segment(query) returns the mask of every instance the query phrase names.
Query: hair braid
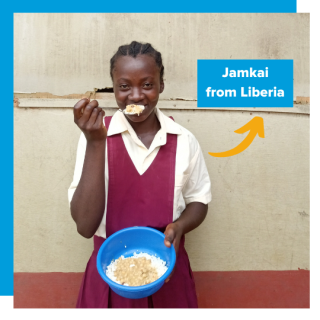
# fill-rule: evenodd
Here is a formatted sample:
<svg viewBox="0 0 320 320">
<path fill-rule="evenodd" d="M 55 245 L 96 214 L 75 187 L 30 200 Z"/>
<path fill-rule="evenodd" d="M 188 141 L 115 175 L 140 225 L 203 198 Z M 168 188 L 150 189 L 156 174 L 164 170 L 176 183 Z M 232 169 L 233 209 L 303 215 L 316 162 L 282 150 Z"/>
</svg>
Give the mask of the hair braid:
<svg viewBox="0 0 320 320">
<path fill-rule="evenodd" d="M 141 54 L 143 54 L 147 53 L 149 48 L 151 48 L 151 45 L 148 43 L 141 46 Z M 142 50 L 143 46 L 145 46 L 144 50 L 143 48 Z"/>
<path fill-rule="evenodd" d="M 119 48 L 119 52 L 123 55 L 127 55 L 127 48 L 128 50 L 127 46 L 120 46 Z"/>
</svg>

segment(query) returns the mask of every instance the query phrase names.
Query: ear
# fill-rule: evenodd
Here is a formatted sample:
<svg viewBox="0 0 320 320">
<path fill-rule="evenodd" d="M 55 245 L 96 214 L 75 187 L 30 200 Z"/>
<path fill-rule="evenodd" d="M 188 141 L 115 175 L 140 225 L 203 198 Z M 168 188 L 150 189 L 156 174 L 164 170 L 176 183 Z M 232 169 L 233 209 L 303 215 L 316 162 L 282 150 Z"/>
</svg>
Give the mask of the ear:
<svg viewBox="0 0 320 320">
<path fill-rule="evenodd" d="M 164 90 L 164 82 L 161 82 L 160 85 L 160 92 L 161 94 Z"/>
</svg>

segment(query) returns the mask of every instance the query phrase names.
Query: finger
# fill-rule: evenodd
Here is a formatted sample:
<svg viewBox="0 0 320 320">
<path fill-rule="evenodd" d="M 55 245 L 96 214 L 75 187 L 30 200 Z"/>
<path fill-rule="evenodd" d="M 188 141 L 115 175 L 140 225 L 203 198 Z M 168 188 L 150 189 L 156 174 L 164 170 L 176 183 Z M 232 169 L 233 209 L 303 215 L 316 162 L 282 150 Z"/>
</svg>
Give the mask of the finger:
<svg viewBox="0 0 320 320">
<path fill-rule="evenodd" d="M 171 247 L 171 242 L 165 239 L 164 244 L 165 242 L 165 246 L 170 247 Z"/>
<path fill-rule="evenodd" d="M 85 96 L 83 96 L 82 99 L 88 99 L 90 103 L 90 95 L 89 98 Z"/>
<path fill-rule="evenodd" d="M 82 99 L 87 99 L 88 101 L 89 103 L 90 101 L 90 95 L 89 97 L 83 96 Z M 82 112 L 83 114 L 83 110 L 82 108 Z"/>
<path fill-rule="evenodd" d="M 84 109 L 83 114 L 83 115 L 89 119 L 92 112 L 94 108 L 98 107 L 98 103 L 97 100 L 93 100 L 91 101 L 90 101 Z"/>
<path fill-rule="evenodd" d="M 86 124 L 89 120 L 93 110 L 94 110 L 94 108 L 98 107 L 98 102 L 95 100 L 91 100 L 85 107 L 83 113 L 81 117 L 81 121 L 82 125 Z"/>
<path fill-rule="evenodd" d="M 171 247 L 171 245 L 173 242 L 175 237 L 174 232 L 172 229 L 169 229 L 165 231 L 165 237 L 164 242 L 167 247 Z"/>
<path fill-rule="evenodd" d="M 105 113 L 101 108 L 99 109 L 101 109 L 98 115 L 94 125 L 97 128 L 104 127 L 104 123 L 103 120 Z"/>
<path fill-rule="evenodd" d="M 101 110 L 101 108 L 100 107 L 96 107 L 93 109 L 87 124 L 89 128 L 90 127 L 96 127 L 94 126 L 97 119 Z"/>
<path fill-rule="evenodd" d="M 73 112 L 74 110 L 74 119 L 76 120 L 80 119 L 82 115 L 82 111 L 89 102 L 90 101 L 86 98 L 84 98 L 80 100 L 75 104 L 74 108 Z"/>
</svg>

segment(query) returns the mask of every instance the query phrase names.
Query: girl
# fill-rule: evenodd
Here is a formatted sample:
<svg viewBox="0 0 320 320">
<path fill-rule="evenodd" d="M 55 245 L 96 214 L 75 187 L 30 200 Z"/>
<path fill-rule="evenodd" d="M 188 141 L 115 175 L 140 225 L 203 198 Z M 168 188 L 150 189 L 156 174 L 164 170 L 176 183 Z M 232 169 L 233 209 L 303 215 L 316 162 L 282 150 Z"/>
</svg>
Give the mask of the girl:
<svg viewBox="0 0 320 320">
<path fill-rule="evenodd" d="M 130 104 L 143 105 L 144 109 L 141 114 L 128 115 L 118 111 L 111 117 L 104 117 L 104 112 L 95 100 L 82 99 L 74 107 L 74 121 L 82 132 L 78 147 L 74 179 L 69 189 L 69 198 L 72 217 L 76 223 L 78 232 L 86 238 L 94 237 L 94 250 L 86 268 L 77 303 L 77 308 L 193 308 L 198 307 L 193 276 L 184 246 L 184 234 L 196 228 L 202 223 L 206 216 L 208 204 L 211 200 L 210 181 L 199 144 L 193 135 L 187 130 L 162 113 L 156 106 L 160 95 L 164 89 L 163 77 L 164 73 L 161 54 L 149 44 L 144 44 L 133 41 L 130 45 L 121 46 L 110 61 L 110 73 L 113 83 L 115 98 L 118 106 L 122 111 Z M 126 299 L 115 294 L 101 278 L 96 267 L 96 258 L 99 248 L 105 239 L 119 230 L 136 225 L 153 227 L 165 233 L 165 246 L 174 246 L 177 256 L 175 269 L 161 289 L 152 296 L 141 299 Z"/>
</svg>

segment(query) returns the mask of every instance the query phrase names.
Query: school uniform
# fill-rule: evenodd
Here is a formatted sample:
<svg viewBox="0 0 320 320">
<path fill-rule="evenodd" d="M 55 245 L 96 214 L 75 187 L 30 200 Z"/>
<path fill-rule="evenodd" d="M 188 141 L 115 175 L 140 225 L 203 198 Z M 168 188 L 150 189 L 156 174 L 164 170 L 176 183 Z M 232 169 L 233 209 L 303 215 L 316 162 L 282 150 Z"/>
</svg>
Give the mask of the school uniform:
<svg viewBox="0 0 320 320">
<path fill-rule="evenodd" d="M 211 201 L 211 183 L 199 144 L 192 133 L 163 114 L 157 107 L 155 112 L 162 127 L 157 133 L 149 149 L 144 146 L 122 112 L 117 111 L 113 117 L 105 117 L 104 121 L 107 128 L 107 137 L 105 173 L 106 199 L 106 206 L 102 220 L 94 236 L 94 250 L 88 263 L 81 286 L 77 304 L 78 308 L 146 308 L 150 307 L 159 308 L 197 308 L 197 301 L 193 276 L 188 257 L 184 245 L 184 235 L 181 240 L 174 273 L 169 282 L 164 284 L 160 290 L 151 296 L 143 299 L 129 299 L 121 297 L 112 291 L 99 275 L 96 268 L 96 256 L 101 245 L 106 238 L 121 229 L 134 226 L 148 226 L 164 232 L 167 225 L 178 219 L 188 203 L 199 202 L 207 204 Z M 86 147 L 86 138 L 81 134 L 78 146 L 76 163 L 73 181 L 68 191 L 70 203 L 81 176 Z"/>
</svg>

